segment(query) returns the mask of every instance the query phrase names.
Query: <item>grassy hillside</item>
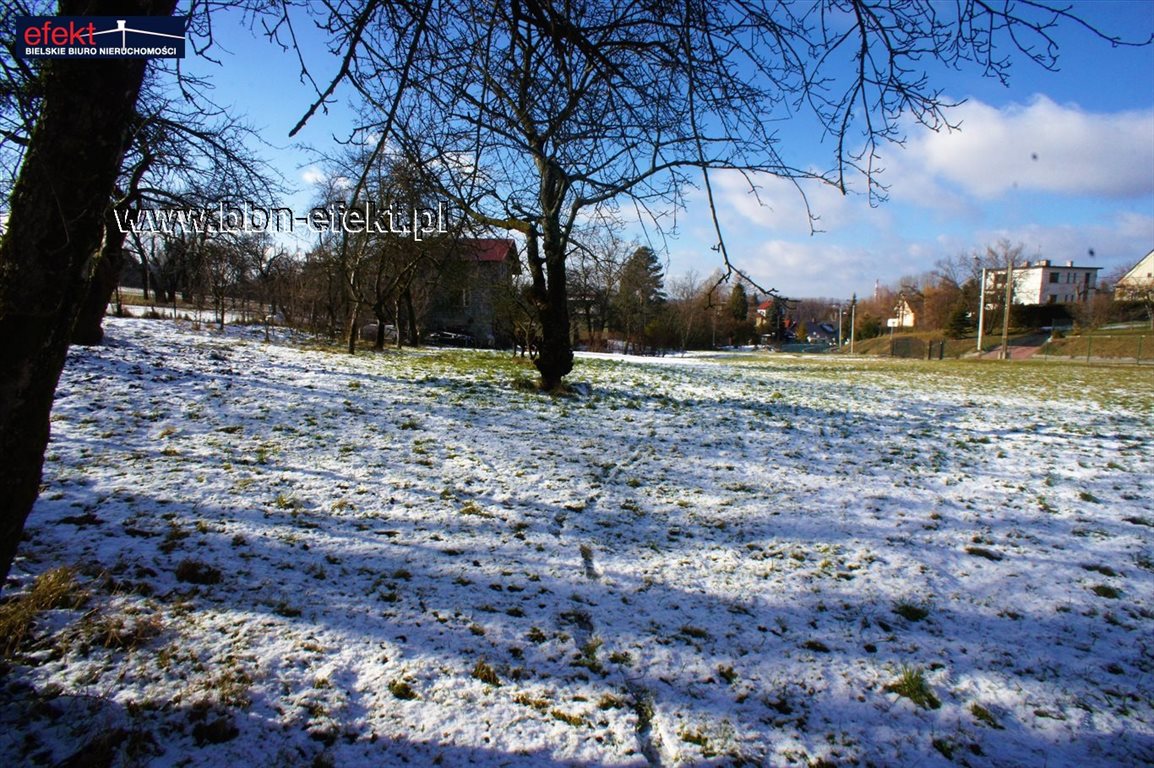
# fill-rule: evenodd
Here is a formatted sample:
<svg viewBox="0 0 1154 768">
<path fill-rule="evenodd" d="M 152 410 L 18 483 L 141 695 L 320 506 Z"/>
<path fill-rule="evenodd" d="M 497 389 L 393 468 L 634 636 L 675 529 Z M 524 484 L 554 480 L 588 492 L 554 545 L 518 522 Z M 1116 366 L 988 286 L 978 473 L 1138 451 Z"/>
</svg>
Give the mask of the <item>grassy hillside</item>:
<svg viewBox="0 0 1154 768">
<path fill-rule="evenodd" d="M 106 346 L 72 349 L 57 393 L 44 484 L 0 608 L 0 765 L 373 767 L 398 765 L 561 766 L 1136 765 L 1150 762 L 1154 714 L 1148 639 L 1154 636 L 1154 478 L 1154 386 L 1134 367 L 748 354 L 637 359 L 579 355 L 570 396 L 551 397 L 524 385 L 533 369 L 505 353 L 415 350 L 350 356 L 264 339 L 261 331 L 229 326 L 222 334 L 190 323 L 112 319 Z"/>
</svg>

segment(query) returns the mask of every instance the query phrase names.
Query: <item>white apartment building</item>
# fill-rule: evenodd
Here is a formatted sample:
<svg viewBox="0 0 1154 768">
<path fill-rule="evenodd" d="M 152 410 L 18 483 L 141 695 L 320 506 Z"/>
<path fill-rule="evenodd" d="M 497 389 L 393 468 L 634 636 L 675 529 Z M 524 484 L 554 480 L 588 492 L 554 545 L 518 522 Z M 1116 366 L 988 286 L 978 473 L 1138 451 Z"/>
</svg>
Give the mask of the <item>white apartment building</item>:
<svg viewBox="0 0 1154 768">
<path fill-rule="evenodd" d="M 1083 303 L 1089 301 L 1097 292 L 1097 274 L 1101 268 L 1077 266 L 1071 261 L 1067 261 L 1064 266 L 1053 265 L 1050 260 L 1041 260 L 1019 267 L 1013 269 L 1014 286 L 1013 303 L 1025 305 L 1064 304 Z M 1005 289 L 1006 269 L 986 269 L 985 273 L 987 301 Z"/>
</svg>

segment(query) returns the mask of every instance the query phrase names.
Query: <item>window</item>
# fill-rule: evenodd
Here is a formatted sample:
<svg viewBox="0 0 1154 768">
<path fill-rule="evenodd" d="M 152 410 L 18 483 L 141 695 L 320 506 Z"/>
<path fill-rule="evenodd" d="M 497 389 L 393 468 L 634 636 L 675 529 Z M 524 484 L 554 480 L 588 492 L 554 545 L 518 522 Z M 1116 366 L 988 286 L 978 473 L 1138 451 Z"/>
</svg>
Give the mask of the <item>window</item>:
<svg viewBox="0 0 1154 768">
<path fill-rule="evenodd" d="M 1056 272 L 1051 272 L 1049 275 L 1049 283 L 1058 283 L 1060 275 Z"/>
<path fill-rule="evenodd" d="M 468 308 L 470 304 L 471 294 L 470 289 L 466 288 L 461 290 L 454 289 L 446 293 L 444 300 L 449 307 L 454 310 L 460 310 Z"/>
</svg>

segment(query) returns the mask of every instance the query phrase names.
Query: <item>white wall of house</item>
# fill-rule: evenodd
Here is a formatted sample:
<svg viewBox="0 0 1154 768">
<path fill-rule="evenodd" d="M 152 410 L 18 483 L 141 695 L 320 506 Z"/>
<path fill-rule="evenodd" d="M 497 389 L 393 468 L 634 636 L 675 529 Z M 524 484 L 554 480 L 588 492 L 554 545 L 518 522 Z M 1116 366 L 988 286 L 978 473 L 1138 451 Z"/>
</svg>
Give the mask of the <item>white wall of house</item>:
<svg viewBox="0 0 1154 768">
<path fill-rule="evenodd" d="M 1136 299 L 1149 293 L 1154 286 L 1154 251 L 1151 251 L 1120 279 L 1115 287 L 1115 297 L 1121 299 Z"/>
<path fill-rule="evenodd" d="M 914 311 L 907 301 L 903 297 L 894 309 L 896 317 L 892 319 L 896 321 L 892 327 L 907 328 L 915 327 L 916 319 Z"/>
</svg>

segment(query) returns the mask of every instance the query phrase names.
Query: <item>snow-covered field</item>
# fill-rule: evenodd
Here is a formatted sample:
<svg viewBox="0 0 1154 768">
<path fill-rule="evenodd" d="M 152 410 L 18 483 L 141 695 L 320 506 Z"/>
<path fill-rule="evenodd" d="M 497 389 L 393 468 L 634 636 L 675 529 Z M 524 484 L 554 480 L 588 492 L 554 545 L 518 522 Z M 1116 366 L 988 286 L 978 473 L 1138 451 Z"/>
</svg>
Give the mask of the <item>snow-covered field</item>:
<svg viewBox="0 0 1154 768">
<path fill-rule="evenodd" d="M 506 356 L 460 351 L 341 355 L 261 340 L 261 330 L 198 331 L 169 321 L 109 320 L 107 347 L 73 350 L 59 387 L 42 493 L 4 596 L 11 599 L 52 567 L 70 565 L 87 601 L 41 614 L 34 635 L 0 671 L 0 765 L 52 765 L 79 752 L 94 765 L 202 766 L 595 765 L 1131 766 L 1154 762 L 1154 372 L 1135 368 L 853 361 L 760 355 L 654 361 L 582 358 L 573 377 L 583 395 L 555 399 L 525 388 L 531 371 Z"/>
</svg>

